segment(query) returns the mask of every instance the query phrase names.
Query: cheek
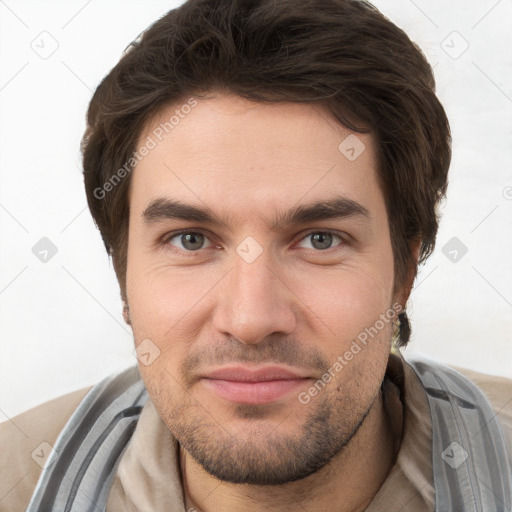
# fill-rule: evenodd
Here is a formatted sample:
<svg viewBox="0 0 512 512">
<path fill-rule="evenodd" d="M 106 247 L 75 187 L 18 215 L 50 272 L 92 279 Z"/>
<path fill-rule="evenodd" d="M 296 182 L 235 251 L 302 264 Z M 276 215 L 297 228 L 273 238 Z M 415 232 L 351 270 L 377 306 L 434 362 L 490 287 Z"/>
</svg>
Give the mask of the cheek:
<svg viewBox="0 0 512 512">
<path fill-rule="evenodd" d="M 337 361 L 342 365 L 337 365 L 336 381 L 347 383 L 352 379 L 365 387 L 364 380 L 370 374 L 375 376 L 377 383 L 385 367 L 385 362 L 390 350 L 391 337 L 395 312 L 392 305 L 393 262 L 389 246 L 389 253 L 383 250 L 379 256 L 356 259 L 335 269 L 321 269 L 304 281 L 295 280 L 291 286 L 303 300 L 306 307 L 302 308 L 308 319 L 303 326 L 303 333 L 311 330 L 312 326 L 317 326 L 314 335 L 322 339 L 318 347 L 331 366 Z"/>
<path fill-rule="evenodd" d="M 147 339 L 156 345 L 155 351 L 159 355 L 148 367 L 138 361 L 142 377 L 151 379 L 154 394 L 158 397 L 158 388 L 167 389 L 169 385 L 181 381 L 180 365 L 201 339 L 201 331 L 212 314 L 209 306 L 218 277 L 211 269 L 202 269 L 198 267 L 191 272 L 162 266 L 156 267 L 146 267 L 132 273 L 127 289 L 132 319 L 132 328 L 136 347 Z"/>
<path fill-rule="evenodd" d="M 367 280 L 367 287 L 345 285 L 347 294 L 338 298 L 335 305 L 330 307 L 326 303 L 322 316 L 330 327 L 330 336 L 324 340 L 325 345 L 321 348 L 329 365 L 329 372 L 333 377 L 328 389 L 332 400 L 341 401 L 344 408 L 356 407 L 356 402 L 366 404 L 375 394 L 383 378 L 391 346 L 394 311 L 386 298 L 388 293 L 374 293 L 375 289 L 371 287 L 373 280 Z"/>
<path fill-rule="evenodd" d="M 340 341 L 353 338 L 363 329 L 371 325 L 390 307 L 391 292 L 393 274 L 392 263 L 386 268 L 379 265 L 363 264 L 354 262 L 353 265 L 345 264 L 337 268 L 325 269 L 318 269 L 306 277 L 302 274 L 300 280 L 289 275 L 288 280 L 290 287 L 303 302 L 305 312 L 314 324 L 325 326 L 325 335 L 329 337 L 338 336 Z"/>
<path fill-rule="evenodd" d="M 179 329 L 183 321 L 189 316 L 193 316 L 193 310 L 200 310 L 200 304 L 214 288 L 219 276 L 210 268 L 199 266 L 184 268 L 170 267 L 165 265 L 153 266 L 141 265 L 138 269 L 135 261 L 130 268 L 129 277 L 127 284 L 127 293 L 134 324 L 144 329 L 149 333 L 162 335 L 162 330 Z"/>
</svg>

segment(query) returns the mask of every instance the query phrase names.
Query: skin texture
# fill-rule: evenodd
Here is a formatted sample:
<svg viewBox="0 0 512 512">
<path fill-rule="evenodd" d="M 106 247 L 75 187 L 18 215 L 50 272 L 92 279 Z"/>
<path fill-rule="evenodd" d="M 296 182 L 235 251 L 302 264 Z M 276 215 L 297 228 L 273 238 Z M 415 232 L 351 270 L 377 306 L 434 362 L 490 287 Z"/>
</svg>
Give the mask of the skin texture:
<svg viewBox="0 0 512 512">
<path fill-rule="evenodd" d="M 297 393 L 307 391 L 350 347 L 354 339 L 396 303 L 405 306 L 411 282 L 393 298 L 393 257 L 384 198 L 377 182 L 374 140 L 370 134 L 356 134 L 366 149 L 352 162 L 337 147 L 351 132 L 334 121 L 317 106 L 291 103 L 275 104 L 254 103 L 231 95 L 220 94 L 201 100 L 135 168 L 131 177 L 127 283 L 127 296 L 136 346 L 148 339 L 154 359 L 149 365 L 139 362 L 140 371 L 158 413 L 180 443 L 182 470 L 188 505 L 202 511 L 324 510 L 363 511 L 381 485 L 392 466 L 396 445 L 379 393 L 391 346 L 392 322 L 387 322 L 375 336 L 306 404 L 299 402 Z M 240 362 L 251 368 L 272 363 L 298 371 L 309 380 L 281 398 L 269 404 L 240 404 L 218 396 L 199 376 L 215 368 Z M 367 222 L 360 215 L 285 226 L 275 232 L 268 229 L 280 214 L 296 206 L 329 199 L 341 194 L 364 206 L 371 215 Z M 226 226 L 215 226 L 194 221 L 168 219 L 145 225 L 141 214 L 153 199 L 165 197 L 210 209 L 226 220 Z M 263 251 L 250 263 L 236 250 L 249 235 L 257 242 L 248 249 Z M 141 144 L 158 124 L 173 114 L 175 106 L 163 109 L 140 137 Z M 180 229 L 200 234 L 188 246 L 181 236 L 169 237 Z M 326 250 L 313 235 L 330 231 L 334 235 Z"/>
</svg>

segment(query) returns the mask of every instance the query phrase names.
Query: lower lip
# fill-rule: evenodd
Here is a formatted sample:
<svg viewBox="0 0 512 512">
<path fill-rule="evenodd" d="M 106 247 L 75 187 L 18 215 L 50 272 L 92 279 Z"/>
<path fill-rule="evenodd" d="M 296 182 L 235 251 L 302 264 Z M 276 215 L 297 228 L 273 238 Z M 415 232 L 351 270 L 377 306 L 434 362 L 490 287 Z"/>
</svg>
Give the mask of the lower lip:
<svg viewBox="0 0 512 512">
<path fill-rule="evenodd" d="M 217 379 L 203 379 L 206 385 L 220 396 L 230 401 L 249 404 L 262 404 L 275 401 L 283 397 L 292 391 L 296 390 L 303 385 L 309 379 L 278 380 L 259 382 L 254 382 L 232 381 Z"/>
</svg>

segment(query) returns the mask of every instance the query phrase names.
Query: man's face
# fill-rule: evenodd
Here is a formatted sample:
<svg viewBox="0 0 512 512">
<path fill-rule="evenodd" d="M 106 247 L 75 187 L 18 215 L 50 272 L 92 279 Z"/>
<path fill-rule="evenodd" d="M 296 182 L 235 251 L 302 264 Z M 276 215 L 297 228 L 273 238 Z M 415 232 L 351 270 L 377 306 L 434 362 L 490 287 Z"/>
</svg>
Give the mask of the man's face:
<svg viewBox="0 0 512 512">
<path fill-rule="evenodd" d="M 375 149 L 371 135 L 352 135 L 318 108 L 312 105 L 252 103 L 233 96 L 219 96 L 199 101 L 160 142 L 154 134 L 160 123 L 167 121 L 181 105 L 163 110 L 139 138 L 142 145 L 150 135 L 157 143 L 133 171 L 130 195 L 127 294 L 136 346 L 141 345 L 140 371 L 157 411 L 184 449 L 210 473 L 225 481 L 276 485 L 304 477 L 323 467 L 352 438 L 378 395 L 390 349 L 392 322 L 381 319 L 392 310 L 393 258 L 384 198 L 377 181 Z M 154 207 L 158 198 L 209 211 L 221 224 L 188 216 L 186 209 Z M 332 208 L 316 208 L 316 215 L 299 215 L 302 210 L 318 202 L 329 202 L 339 200 Z"/>
</svg>

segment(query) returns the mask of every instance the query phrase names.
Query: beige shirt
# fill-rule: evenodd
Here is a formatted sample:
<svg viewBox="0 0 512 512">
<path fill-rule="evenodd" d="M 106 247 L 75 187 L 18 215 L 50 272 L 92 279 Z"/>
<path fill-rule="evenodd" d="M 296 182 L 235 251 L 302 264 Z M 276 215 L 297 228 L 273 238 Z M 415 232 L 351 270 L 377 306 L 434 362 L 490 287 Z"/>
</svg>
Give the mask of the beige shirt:
<svg viewBox="0 0 512 512">
<path fill-rule="evenodd" d="M 389 413 L 393 420 L 393 427 L 402 436 L 396 463 L 365 512 L 432 512 L 434 508 L 434 494 L 431 457 L 432 427 L 426 394 L 413 370 L 396 356 L 391 354 L 388 372 L 395 385 L 386 386 L 385 399 Z M 135 431 L 120 461 L 107 506 L 107 512 L 187 512 L 184 502 L 177 441 L 158 415 L 152 402 L 149 398 L 143 409 Z M 46 457 L 67 420 L 90 388 L 90 386 L 47 402 L 0 424 L 0 512 L 24 512 L 35 487 L 42 468 L 41 462 Z M 488 375 L 461 368 L 456 368 L 481 388 L 490 401 L 504 432 L 510 461 L 512 466 L 512 380 Z"/>
</svg>

